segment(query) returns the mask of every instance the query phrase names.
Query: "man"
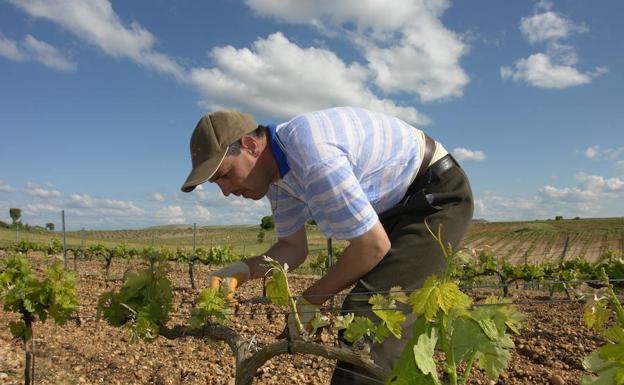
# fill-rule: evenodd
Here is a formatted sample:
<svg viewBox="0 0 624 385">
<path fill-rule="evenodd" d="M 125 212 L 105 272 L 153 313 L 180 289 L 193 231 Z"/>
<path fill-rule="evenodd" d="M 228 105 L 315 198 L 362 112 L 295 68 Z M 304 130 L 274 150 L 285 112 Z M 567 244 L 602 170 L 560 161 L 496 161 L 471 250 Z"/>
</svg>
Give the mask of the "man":
<svg viewBox="0 0 624 385">
<path fill-rule="evenodd" d="M 443 239 L 457 248 L 469 225 L 473 209 L 472 193 L 465 174 L 450 154 L 444 148 L 421 131 L 394 117 L 358 108 L 340 107 L 302 114 L 280 125 L 258 126 L 251 116 L 234 111 L 219 111 L 203 116 L 195 128 L 190 143 L 193 169 L 181 189 L 186 192 L 207 181 L 217 184 L 225 196 L 232 194 L 256 200 L 267 196 L 271 203 L 278 240 L 265 254 L 295 269 L 307 256 L 306 220 L 314 219 L 325 236 L 348 240 L 349 244 L 339 261 L 322 277 L 301 294 L 297 301 L 304 325 L 310 322 L 315 310 L 333 295 L 355 284 L 342 306 L 343 312 L 353 312 L 376 319 L 370 310 L 367 293 L 385 291 L 396 285 L 410 292 L 421 286 L 429 275 L 442 273 L 446 263 L 438 246 L 425 228 L 424 219 L 435 230 L 442 224 Z M 247 280 L 263 276 L 262 256 L 258 256 L 225 267 L 211 275 L 211 286 L 225 285 L 233 290 Z M 414 319 L 409 317 L 404 326 L 402 339 L 387 338 L 383 344 L 374 344 L 370 355 L 378 365 L 390 370 L 408 341 Z M 332 378 L 332 384 L 359 384 L 378 383 L 359 368 L 339 362 Z M 290 317 L 289 324 L 291 336 L 299 331 Z"/>
</svg>

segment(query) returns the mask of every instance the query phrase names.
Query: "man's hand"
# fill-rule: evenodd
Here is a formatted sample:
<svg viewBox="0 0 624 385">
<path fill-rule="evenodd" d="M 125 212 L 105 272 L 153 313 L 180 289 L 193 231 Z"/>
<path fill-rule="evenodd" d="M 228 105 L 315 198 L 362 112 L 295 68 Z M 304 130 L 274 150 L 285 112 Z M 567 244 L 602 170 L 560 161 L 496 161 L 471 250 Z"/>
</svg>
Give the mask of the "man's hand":
<svg viewBox="0 0 624 385">
<path fill-rule="evenodd" d="M 236 289 L 250 278 L 250 269 L 246 262 L 238 261 L 222 268 L 212 273 L 209 277 L 209 287 L 212 288 L 219 289 L 223 292 L 227 293 L 227 298 L 231 299 Z"/>
<path fill-rule="evenodd" d="M 295 317 L 295 313 L 291 312 L 288 317 L 288 322 L 289 336 L 292 338 L 297 338 L 302 335 L 309 334 L 313 328 L 311 324 L 316 315 L 319 311 L 319 306 L 312 304 L 302 297 L 298 297 L 296 304 L 299 320 L 301 325 L 299 326 Z"/>
</svg>

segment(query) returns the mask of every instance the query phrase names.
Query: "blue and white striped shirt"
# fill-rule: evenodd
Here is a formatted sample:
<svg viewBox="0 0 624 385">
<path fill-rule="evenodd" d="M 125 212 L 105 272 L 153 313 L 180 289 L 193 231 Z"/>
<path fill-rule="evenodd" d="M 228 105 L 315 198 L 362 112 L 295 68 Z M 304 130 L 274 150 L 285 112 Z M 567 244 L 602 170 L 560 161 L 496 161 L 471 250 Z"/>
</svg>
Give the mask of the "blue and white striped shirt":
<svg viewBox="0 0 624 385">
<path fill-rule="evenodd" d="M 340 239 L 353 239 L 367 232 L 378 220 L 378 214 L 396 205 L 405 194 L 411 179 L 421 163 L 421 144 L 422 132 L 397 118 L 359 108 L 341 107 L 302 114 L 276 127 L 276 138 L 290 168 L 277 183 L 271 185 L 267 195 L 270 200 L 278 236 L 283 237 L 293 234 L 312 217 L 325 236 Z"/>
</svg>

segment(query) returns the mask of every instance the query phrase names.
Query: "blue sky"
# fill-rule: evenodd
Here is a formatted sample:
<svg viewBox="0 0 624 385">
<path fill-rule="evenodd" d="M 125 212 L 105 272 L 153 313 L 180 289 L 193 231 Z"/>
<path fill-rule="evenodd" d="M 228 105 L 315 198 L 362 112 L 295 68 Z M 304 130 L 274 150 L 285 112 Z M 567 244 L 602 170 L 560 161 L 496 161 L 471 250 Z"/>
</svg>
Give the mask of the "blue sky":
<svg viewBox="0 0 624 385">
<path fill-rule="evenodd" d="M 313 2 L 302 0 L 216 0 L 208 2 L 142 1 L 0 0 L 0 220 L 9 221 L 9 207 L 22 207 L 24 221 L 31 224 L 60 223 L 60 211 L 65 209 L 68 229 L 120 229 L 172 223 L 225 224 L 256 223 L 271 211 L 267 202 L 222 197 L 214 185 L 186 195 L 178 190 L 190 170 L 188 139 L 201 114 L 224 106 L 253 113 L 260 123 L 280 122 L 302 112 L 340 105 L 354 105 L 395 114 L 437 138 L 459 159 L 470 177 L 476 200 L 475 216 L 493 221 L 576 217 L 622 216 L 624 211 L 624 50 L 622 46 L 624 3 L 618 0 L 592 1 L 478 1 L 409 0 L 321 0 Z"/>
</svg>

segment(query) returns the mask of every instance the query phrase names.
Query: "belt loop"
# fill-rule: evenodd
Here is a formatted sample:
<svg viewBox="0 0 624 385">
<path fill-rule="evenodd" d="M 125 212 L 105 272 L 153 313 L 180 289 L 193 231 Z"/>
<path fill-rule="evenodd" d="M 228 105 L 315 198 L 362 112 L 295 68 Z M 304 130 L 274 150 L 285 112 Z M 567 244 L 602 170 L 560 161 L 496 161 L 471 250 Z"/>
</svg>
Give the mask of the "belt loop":
<svg viewBox="0 0 624 385">
<path fill-rule="evenodd" d="M 425 133 L 425 149 L 422 161 L 414 181 L 418 181 L 425 173 L 433 156 L 435 148 L 435 141 Z"/>
</svg>

